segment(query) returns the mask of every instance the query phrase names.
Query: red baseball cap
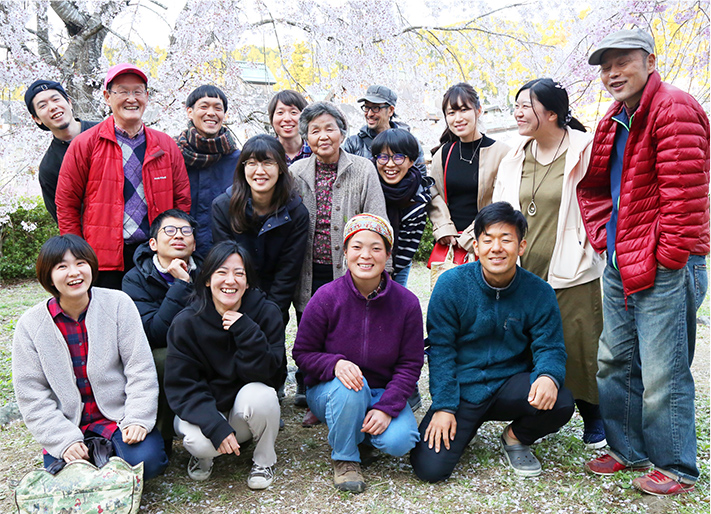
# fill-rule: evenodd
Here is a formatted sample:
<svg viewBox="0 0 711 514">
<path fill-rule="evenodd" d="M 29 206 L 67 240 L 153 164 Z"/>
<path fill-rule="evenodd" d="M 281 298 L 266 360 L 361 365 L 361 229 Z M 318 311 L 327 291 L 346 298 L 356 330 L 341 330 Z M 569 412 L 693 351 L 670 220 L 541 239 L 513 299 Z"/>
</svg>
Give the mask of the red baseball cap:
<svg viewBox="0 0 711 514">
<path fill-rule="evenodd" d="M 134 74 L 138 76 L 147 84 L 147 76 L 139 68 L 132 64 L 128 63 L 121 63 L 108 68 L 107 75 L 104 84 L 104 89 L 107 89 L 108 84 L 114 80 L 117 76 L 125 74 Z"/>
</svg>

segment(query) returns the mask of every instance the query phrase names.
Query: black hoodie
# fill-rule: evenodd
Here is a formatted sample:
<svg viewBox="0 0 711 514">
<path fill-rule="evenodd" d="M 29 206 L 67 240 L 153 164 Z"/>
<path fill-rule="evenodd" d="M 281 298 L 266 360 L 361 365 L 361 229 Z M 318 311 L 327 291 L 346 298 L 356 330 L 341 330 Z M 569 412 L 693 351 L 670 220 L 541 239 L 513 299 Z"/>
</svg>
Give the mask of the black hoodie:
<svg viewBox="0 0 711 514">
<path fill-rule="evenodd" d="M 243 315 L 226 330 L 222 327 L 222 319 L 210 299 L 207 307 L 198 314 L 197 304 L 193 303 L 176 316 L 168 332 L 168 350 L 165 369 L 165 389 L 170 407 L 181 419 L 199 427 L 217 449 L 233 429 L 221 413 L 230 410 L 240 389 L 248 383 L 261 382 L 277 389 L 283 380 L 283 364 L 285 357 L 285 336 L 281 313 L 276 304 L 266 299 L 266 295 L 259 289 L 250 288 L 245 291 L 239 311 Z"/>
</svg>

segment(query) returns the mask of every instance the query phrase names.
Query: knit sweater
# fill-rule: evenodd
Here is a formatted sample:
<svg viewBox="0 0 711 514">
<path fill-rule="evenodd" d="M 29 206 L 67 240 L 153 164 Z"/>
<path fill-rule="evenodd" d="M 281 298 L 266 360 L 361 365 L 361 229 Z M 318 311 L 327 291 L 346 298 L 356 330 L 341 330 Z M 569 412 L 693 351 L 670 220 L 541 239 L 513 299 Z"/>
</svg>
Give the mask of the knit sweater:
<svg viewBox="0 0 711 514">
<path fill-rule="evenodd" d="M 387 277 L 383 290 L 375 298 L 368 300 L 355 288 L 349 271 L 345 275 L 319 288 L 304 310 L 294 345 L 293 356 L 300 370 L 304 372 L 306 386 L 334 380 L 336 363 L 342 359 L 349 360 L 360 367 L 371 388 L 385 388 L 385 393 L 373 407 L 395 417 L 400 413 L 415 388 L 424 360 L 424 348 L 421 310 L 417 296 Z"/>
<path fill-rule="evenodd" d="M 437 282 L 430 299 L 427 318 L 428 339 L 431 346 L 429 361 L 432 409 L 457 411 L 461 399 L 473 404 L 480 404 L 490 399 L 511 376 L 523 372 L 531 372 L 531 384 L 541 375 L 551 376 L 561 388 L 564 384 L 566 357 L 561 318 L 554 290 L 546 282 L 518 266 L 513 281 L 504 289 L 490 287 L 483 278 L 481 263 L 477 261 L 457 267 L 442 274 Z"/>
<path fill-rule="evenodd" d="M 132 424 L 142 426 L 149 432 L 153 429 L 157 412 L 158 384 L 155 366 L 148 342 L 142 328 L 139 314 L 132 300 L 123 292 L 94 287 L 85 319 L 88 337 L 87 375 L 99 409 L 106 419 L 117 422 L 121 430 Z M 12 362 L 13 382 L 18 405 L 29 430 L 50 455 L 61 457 L 73 443 L 83 441 L 84 436 L 79 427 L 83 408 L 80 391 L 77 386 L 68 345 L 50 314 L 45 300 L 25 312 L 19 320 L 14 335 Z"/>
<path fill-rule="evenodd" d="M 168 332 L 168 350 L 165 367 L 165 386 L 167 399 L 172 410 L 183 420 L 200 427 L 203 434 L 211 440 L 215 448 L 234 430 L 222 414 L 232 408 L 236 395 L 242 387 L 251 382 L 261 382 L 276 388 L 283 381 L 282 364 L 285 358 L 284 329 L 280 310 L 262 291 L 250 287 L 244 293 L 239 311 L 243 315 L 227 329 L 223 330 L 222 319 L 210 299 L 208 306 L 201 312 L 197 313 L 197 306 L 194 302 L 176 316 Z"/>
</svg>

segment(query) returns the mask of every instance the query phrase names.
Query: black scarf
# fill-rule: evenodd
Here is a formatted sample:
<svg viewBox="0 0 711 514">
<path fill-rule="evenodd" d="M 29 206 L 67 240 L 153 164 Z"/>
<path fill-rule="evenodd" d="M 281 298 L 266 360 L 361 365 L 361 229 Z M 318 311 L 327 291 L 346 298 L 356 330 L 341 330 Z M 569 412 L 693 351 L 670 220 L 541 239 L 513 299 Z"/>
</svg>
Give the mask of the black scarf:
<svg viewBox="0 0 711 514">
<path fill-rule="evenodd" d="M 187 167 L 198 168 L 205 168 L 214 164 L 220 160 L 222 156 L 230 154 L 237 150 L 236 144 L 232 138 L 231 133 L 224 127 L 221 128 L 219 134 L 213 138 L 206 138 L 199 135 L 191 120 L 187 128 L 175 139 L 183 155 Z"/>
<path fill-rule="evenodd" d="M 394 257 L 399 237 L 400 211 L 412 204 L 413 198 L 417 192 L 421 181 L 421 176 L 419 171 L 415 168 L 411 167 L 401 181 L 395 185 L 391 185 L 385 182 L 379 174 L 381 184 L 385 198 L 387 215 L 393 229 L 393 255 Z"/>
</svg>

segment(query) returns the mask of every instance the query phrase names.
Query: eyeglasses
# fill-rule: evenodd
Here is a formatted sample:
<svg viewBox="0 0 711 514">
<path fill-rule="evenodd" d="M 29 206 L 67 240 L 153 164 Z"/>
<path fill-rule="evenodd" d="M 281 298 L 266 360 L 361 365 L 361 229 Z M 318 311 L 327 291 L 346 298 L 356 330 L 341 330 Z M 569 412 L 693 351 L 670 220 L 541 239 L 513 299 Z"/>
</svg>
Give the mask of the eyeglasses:
<svg viewBox="0 0 711 514">
<path fill-rule="evenodd" d="M 382 109 L 386 109 L 390 106 L 388 104 L 382 105 L 377 105 L 371 106 L 363 104 L 361 108 L 363 112 L 367 112 L 369 110 L 372 112 L 377 114 Z"/>
<path fill-rule="evenodd" d="M 178 230 L 180 231 L 183 236 L 189 236 L 193 235 L 193 227 L 189 225 L 187 226 L 177 227 L 168 225 L 161 228 L 168 237 L 173 237 L 177 234 Z"/>
<path fill-rule="evenodd" d="M 384 166 L 388 164 L 391 159 L 395 165 L 400 165 L 404 163 L 407 157 L 403 154 L 397 153 L 391 156 L 389 154 L 381 153 L 375 156 L 377 163 Z"/>
<path fill-rule="evenodd" d="M 276 161 L 271 159 L 263 161 L 252 160 L 248 160 L 244 165 L 245 169 L 252 171 L 256 170 L 261 164 L 262 169 L 269 170 L 275 169 L 278 165 Z"/>
<path fill-rule="evenodd" d="M 117 91 L 109 90 L 110 93 L 115 95 L 121 99 L 127 99 L 130 95 L 138 99 L 142 98 L 147 95 L 147 90 L 143 89 L 139 90 L 129 91 L 125 90 L 121 90 Z"/>
</svg>

